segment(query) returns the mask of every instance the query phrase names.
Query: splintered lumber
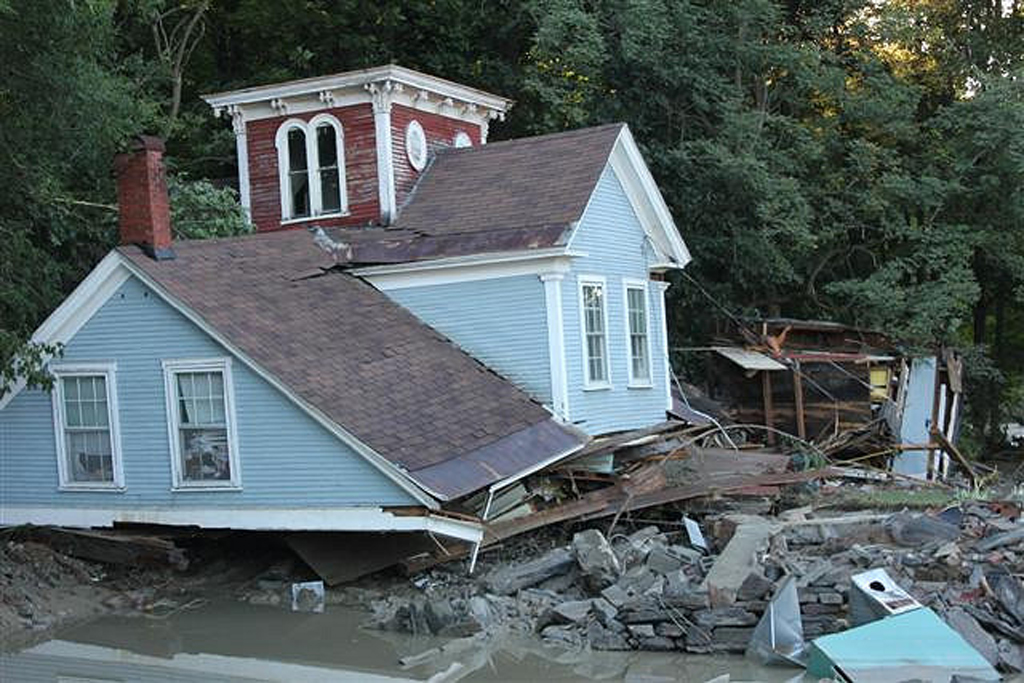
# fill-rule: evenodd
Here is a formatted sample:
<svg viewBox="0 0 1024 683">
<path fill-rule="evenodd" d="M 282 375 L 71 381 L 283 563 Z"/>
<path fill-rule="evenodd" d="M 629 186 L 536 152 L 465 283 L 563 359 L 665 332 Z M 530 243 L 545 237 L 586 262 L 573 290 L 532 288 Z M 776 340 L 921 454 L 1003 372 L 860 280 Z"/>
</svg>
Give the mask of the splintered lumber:
<svg viewBox="0 0 1024 683">
<path fill-rule="evenodd" d="M 73 557 L 102 563 L 131 565 L 142 564 L 169 564 L 181 567 L 188 565 L 183 553 L 172 541 L 156 536 L 105 531 L 50 527 L 25 526 L 14 530 L 15 534 L 22 535 L 47 544 L 60 552 Z"/>
</svg>

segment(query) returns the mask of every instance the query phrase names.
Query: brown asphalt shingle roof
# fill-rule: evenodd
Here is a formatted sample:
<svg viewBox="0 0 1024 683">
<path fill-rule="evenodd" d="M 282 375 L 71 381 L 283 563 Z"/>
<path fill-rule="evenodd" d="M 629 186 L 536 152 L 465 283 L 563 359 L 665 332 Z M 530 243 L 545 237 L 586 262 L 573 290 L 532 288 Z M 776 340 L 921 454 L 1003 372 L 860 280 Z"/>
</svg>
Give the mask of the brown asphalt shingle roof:
<svg viewBox="0 0 1024 683">
<path fill-rule="evenodd" d="M 230 239 L 175 242 L 176 260 L 154 261 L 136 247 L 119 247 L 120 252 L 174 298 L 183 303 L 250 358 L 299 396 L 440 498 L 453 499 L 493 483 L 582 442 L 583 436 L 554 422 L 544 408 L 367 283 L 337 270 L 323 270 L 333 265 L 306 230 L 291 230 Z"/>
<path fill-rule="evenodd" d="M 439 151 L 402 208 L 394 227 L 374 230 L 372 238 L 353 230 L 330 231 L 336 239 L 355 242 L 354 261 L 361 264 L 403 262 L 490 252 L 545 248 L 564 245 L 573 226 L 582 216 L 624 124 L 616 123 L 561 133 L 497 142 L 475 147 Z"/>
</svg>

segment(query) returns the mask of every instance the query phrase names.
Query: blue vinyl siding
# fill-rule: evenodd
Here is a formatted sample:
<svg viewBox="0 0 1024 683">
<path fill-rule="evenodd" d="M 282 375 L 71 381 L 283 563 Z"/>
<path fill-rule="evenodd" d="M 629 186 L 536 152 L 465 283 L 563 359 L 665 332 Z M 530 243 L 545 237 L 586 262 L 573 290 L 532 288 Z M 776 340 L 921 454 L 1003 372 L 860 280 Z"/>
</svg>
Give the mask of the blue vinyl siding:
<svg viewBox="0 0 1024 683">
<path fill-rule="evenodd" d="M 242 491 L 171 491 L 170 445 L 168 441 L 162 359 L 221 358 L 230 354 L 141 283 L 131 278 L 120 288 L 66 346 L 63 361 L 116 361 L 122 455 L 126 489 L 122 492 L 59 491 L 51 397 L 47 391 L 23 390 L 0 414 L 0 501 L 10 506 L 189 507 L 313 507 L 416 504 L 408 494 L 238 360 L 232 361 Z"/>
<path fill-rule="evenodd" d="M 665 367 L 662 328 L 664 324 L 658 286 L 648 282 L 647 308 L 649 316 L 652 386 L 648 388 L 627 388 L 629 355 L 627 343 L 624 279 L 648 280 L 648 267 L 656 258 L 628 199 L 612 169 L 606 167 L 584 216 L 571 241 L 572 250 L 587 255 L 573 259 L 571 272 L 562 283 L 562 289 L 570 420 L 591 435 L 652 425 L 665 419 L 666 404 Z M 579 278 L 587 275 L 605 277 L 608 319 L 606 323 L 611 385 L 610 389 L 584 391 L 584 358 L 580 315 Z"/>
<path fill-rule="evenodd" d="M 544 287 L 536 275 L 521 276 L 389 290 L 386 294 L 453 341 L 470 354 L 517 385 L 539 401 L 550 405 L 551 388 Z"/>
</svg>

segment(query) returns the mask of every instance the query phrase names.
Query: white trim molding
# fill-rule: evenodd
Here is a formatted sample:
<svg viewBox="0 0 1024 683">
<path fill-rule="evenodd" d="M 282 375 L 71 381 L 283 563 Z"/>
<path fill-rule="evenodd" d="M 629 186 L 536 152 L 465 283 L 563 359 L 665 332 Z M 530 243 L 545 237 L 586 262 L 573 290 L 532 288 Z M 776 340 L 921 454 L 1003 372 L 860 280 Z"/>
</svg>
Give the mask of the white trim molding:
<svg viewBox="0 0 1024 683">
<path fill-rule="evenodd" d="M 624 125 L 611 152 L 609 162 L 629 200 L 639 221 L 664 259 L 658 259 L 657 267 L 682 269 L 690 262 L 691 256 L 676 226 L 670 211 L 628 127 Z"/>
<path fill-rule="evenodd" d="M 65 344 L 79 331 L 130 276 L 130 272 L 123 264 L 121 255 L 112 249 L 72 292 L 33 333 L 31 340 L 36 343 Z M 24 378 L 18 378 L 8 392 L 0 398 L 0 410 L 4 409 L 26 386 Z"/>
<path fill-rule="evenodd" d="M 275 135 L 275 143 L 277 154 L 281 217 L 282 224 L 343 216 L 348 214 L 348 205 L 343 127 L 336 117 L 322 113 L 313 117 L 308 121 L 296 118 L 288 119 L 279 126 Z M 339 189 L 339 208 L 328 213 L 323 210 L 324 199 L 321 190 L 318 139 L 317 130 L 324 125 L 332 128 L 334 132 Z M 306 154 L 306 173 L 309 198 L 309 214 L 300 216 L 293 215 L 291 204 L 291 176 L 288 135 L 293 129 L 303 132 Z"/>
<path fill-rule="evenodd" d="M 50 525 L 82 528 L 103 527 L 127 523 L 190 526 L 212 529 L 219 528 L 272 531 L 426 531 L 471 542 L 478 542 L 483 537 L 483 528 L 479 523 L 436 514 L 395 514 L 382 507 L 279 508 L 257 507 L 196 507 L 179 505 L 174 507 L 69 507 L 32 507 L 0 506 L 0 526 L 12 526 L 25 524 Z"/>
<path fill-rule="evenodd" d="M 579 327 L 581 342 L 581 353 L 584 391 L 608 390 L 613 388 L 610 357 L 608 302 L 608 290 L 605 276 L 580 274 L 577 278 L 579 321 Z M 590 364 L 589 349 L 587 341 L 584 288 L 596 286 L 601 287 L 603 359 L 605 378 L 601 381 L 593 381 L 590 375 Z"/>
<path fill-rule="evenodd" d="M 234 105 L 227 107 L 227 112 L 231 117 L 236 146 L 236 156 L 238 171 L 239 195 L 240 203 L 245 215 L 247 222 L 251 222 L 251 190 L 246 121 L 242 109 Z"/>
<path fill-rule="evenodd" d="M 626 345 L 626 360 L 627 366 L 628 388 L 644 389 L 653 387 L 653 365 L 650 317 L 651 310 L 650 299 L 647 280 L 631 278 L 623 278 L 623 298 L 624 326 Z M 646 346 L 647 378 L 638 380 L 634 375 L 633 368 L 632 339 L 632 322 L 630 317 L 629 294 L 630 290 L 642 291 L 644 306 L 643 314 L 646 329 L 644 331 Z"/>
<path fill-rule="evenodd" d="M 673 407 L 672 394 L 672 371 L 670 362 L 670 358 L 667 329 L 668 325 L 665 293 L 670 285 L 668 281 L 660 281 L 656 280 L 650 282 L 659 293 L 658 298 L 661 319 L 660 332 L 664 370 L 664 377 L 666 400 L 666 410 L 670 411 Z"/>
<path fill-rule="evenodd" d="M 240 491 L 242 487 L 237 426 L 235 412 L 234 385 L 231 370 L 231 359 L 226 357 L 207 359 L 178 359 L 161 361 L 164 378 L 167 425 L 171 457 L 172 491 Z M 181 419 L 176 379 L 177 375 L 185 373 L 221 373 L 223 385 L 224 421 L 229 460 L 229 480 L 186 480 L 181 462 L 182 446 L 180 437 Z"/>
<path fill-rule="evenodd" d="M 572 259 L 586 255 L 559 247 L 529 251 L 504 252 L 445 258 L 425 261 L 366 267 L 353 269 L 352 273 L 367 280 L 381 291 L 387 291 L 415 287 L 436 285 L 528 275 L 540 275 L 552 272 L 568 273 Z"/>
<path fill-rule="evenodd" d="M 370 98 L 365 89 L 366 84 L 388 81 L 403 86 L 395 102 L 420 110 L 452 117 L 486 128 L 488 121 L 495 119 L 503 120 L 513 104 L 511 100 L 474 88 L 392 64 L 372 68 L 206 95 L 202 97 L 213 109 L 217 117 L 233 106 L 244 108 L 248 120 L 280 116 L 283 105 L 291 114 L 368 102 Z"/>
<path fill-rule="evenodd" d="M 118 401 L 116 375 L 116 364 L 112 362 L 86 363 L 69 363 L 51 364 L 50 369 L 56 380 L 52 395 L 54 430 L 59 481 L 59 489 L 63 491 L 123 491 L 125 486 L 125 481 L 121 451 Z M 103 377 L 107 412 L 107 424 L 111 453 L 111 481 L 75 481 L 69 467 L 66 432 L 68 425 L 66 409 L 65 379 L 78 377 Z"/>
<path fill-rule="evenodd" d="M 556 417 L 566 422 L 570 421 L 568 386 L 561 285 L 565 276 L 565 272 L 558 271 L 541 274 L 538 278 L 544 283 L 549 360 L 549 368 L 551 383 L 552 410 Z"/>
<path fill-rule="evenodd" d="M 369 95 L 373 112 L 377 174 L 378 178 L 378 197 L 381 222 L 387 226 L 397 217 L 397 206 L 393 152 L 392 120 L 391 115 L 394 95 L 403 88 L 388 78 L 377 82 L 369 82 L 364 85 L 364 89 Z"/>
</svg>

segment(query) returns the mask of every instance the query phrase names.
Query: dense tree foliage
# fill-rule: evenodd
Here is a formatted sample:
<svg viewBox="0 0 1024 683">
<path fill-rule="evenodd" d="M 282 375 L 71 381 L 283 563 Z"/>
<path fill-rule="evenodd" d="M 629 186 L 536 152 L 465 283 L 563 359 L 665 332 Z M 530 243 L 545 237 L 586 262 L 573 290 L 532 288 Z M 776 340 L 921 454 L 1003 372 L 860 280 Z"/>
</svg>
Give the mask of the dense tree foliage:
<svg viewBox="0 0 1024 683">
<path fill-rule="evenodd" d="M 670 290 L 676 346 L 702 341 L 723 308 L 739 313 L 824 317 L 888 330 L 918 349 L 953 343 L 971 353 L 971 421 L 979 439 L 992 439 L 997 423 L 1024 411 L 1024 5 L 1013 0 L 742 0 L 726 3 L 707 0 L 414 0 L 403 2 L 308 0 L 298 4 L 263 0 L 0 1 L 0 359 L 11 359 L 32 328 L 113 242 L 111 157 L 130 135 L 143 131 L 169 135 L 176 223 L 181 235 L 204 237 L 238 232 L 240 224 L 226 181 L 234 176 L 233 140 L 224 123 L 213 119 L 198 93 L 395 62 L 507 95 L 518 102 L 509 121 L 492 131 L 494 139 L 620 120 L 631 124 L 696 259 Z"/>
</svg>

